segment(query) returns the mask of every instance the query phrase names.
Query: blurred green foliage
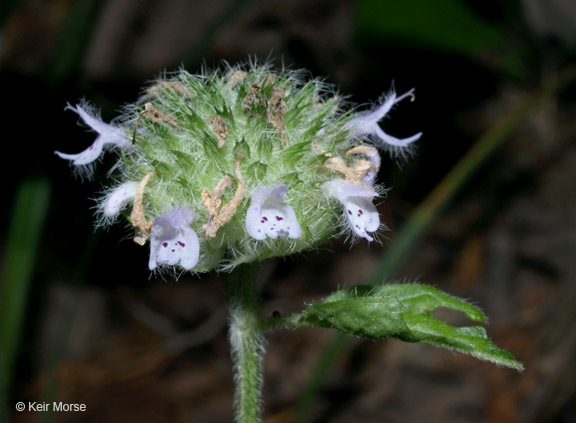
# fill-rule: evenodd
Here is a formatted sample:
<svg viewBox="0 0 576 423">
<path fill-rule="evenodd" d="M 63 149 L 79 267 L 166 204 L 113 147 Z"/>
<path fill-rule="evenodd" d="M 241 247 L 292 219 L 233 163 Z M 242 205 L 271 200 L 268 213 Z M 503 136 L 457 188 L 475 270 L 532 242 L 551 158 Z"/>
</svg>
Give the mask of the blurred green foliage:
<svg viewBox="0 0 576 423">
<path fill-rule="evenodd" d="M 47 178 L 30 178 L 22 182 L 17 192 L 13 205 L 12 215 L 0 273 L 0 419 L 8 400 L 8 391 L 15 369 L 18 347 L 23 342 L 22 329 L 26 314 L 26 309 L 31 282 L 34 272 L 37 254 L 50 200 L 51 184 Z"/>
<path fill-rule="evenodd" d="M 493 24 L 482 19 L 461 1 L 457 0 L 415 0 L 397 1 L 363 0 L 358 4 L 356 25 L 359 37 L 374 38 L 374 42 L 382 42 L 389 44 L 399 43 L 410 44 L 419 48 L 434 49 L 468 55 L 472 53 L 479 53 L 494 48 L 502 41 L 502 35 L 499 29 Z"/>
</svg>

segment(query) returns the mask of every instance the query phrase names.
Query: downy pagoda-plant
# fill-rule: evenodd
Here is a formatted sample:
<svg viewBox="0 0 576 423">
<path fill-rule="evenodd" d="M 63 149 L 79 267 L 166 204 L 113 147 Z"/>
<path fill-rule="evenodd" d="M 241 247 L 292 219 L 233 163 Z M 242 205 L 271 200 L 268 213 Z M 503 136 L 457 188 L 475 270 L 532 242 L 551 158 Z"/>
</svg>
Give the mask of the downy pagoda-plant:
<svg viewBox="0 0 576 423">
<path fill-rule="evenodd" d="M 433 318 L 428 311 L 443 306 L 464 312 L 474 321 L 484 321 L 484 315 L 472 305 L 421 284 L 383 284 L 376 287 L 361 286 L 336 292 L 301 313 L 279 319 L 262 319 L 257 308 L 258 292 L 254 264 L 268 258 L 285 256 L 314 248 L 341 234 L 371 242 L 383 226 L 374 203 L 386 192 L 376 179 L 380 164 L 380 151 L 406 156 L 421 133 L 400 140 L 386 133 L 379 125 L 394 106 L 404 99 L 414 100 L 413 90 L 399 96 L 392 89 L 373 110 L 359 111 L 341 99 L 333 87 L 317 79 L 304 80 L 304 71 L 276 70 L 267 65 L 252 63 L 194 75 L 182 70 L 151 84 L 136 103 L 125 106 L 120 116 L 110 124 L 102 121 L 95 109 L 85 102 L 69 107 L 98 135 L 93 144 L 78 154 L 55 153 L 69 161 L 77 172 L 88 175 L 105 150 L 113 150 L 119 159 L 111 172 L 113 183 L 98 200 L 98 223 L 108 225 L 126 215 L 134 229 L 134 242 L 149 246 L 149 270 L 173 269 L 196 272 L 219 271 L 230 295 L 230 337 L 237 381 L 237 422 L 255 422 L 261 418 L 262 361 L 267 330 L 284 327 L 321 327 L 375 339 L 394 337 L 412 342 L 423 341 L 450 348 L 520 370 L 521 364 L 489 342 L 483 327 L 453 328 Z"/>
</svg>

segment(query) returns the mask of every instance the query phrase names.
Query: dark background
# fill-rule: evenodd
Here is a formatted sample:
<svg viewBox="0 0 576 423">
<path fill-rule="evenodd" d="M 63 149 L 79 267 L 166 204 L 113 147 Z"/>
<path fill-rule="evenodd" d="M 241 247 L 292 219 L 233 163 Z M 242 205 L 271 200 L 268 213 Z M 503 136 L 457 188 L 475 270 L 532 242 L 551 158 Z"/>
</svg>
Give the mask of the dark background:
<svg viewBox="0 0 576 423">
<path fill-rule="evenodd" d="M 106 231 L 94 231 L 92 198 L 104 187 L 113 155 L 107 155 L 90 181 L 74 177 L 67 163 L 54 155 L 54 150 L 75 153 L 91 143 L 94 136 L 76 125 L 78 117 L 63 107 L 84 98 L 101 108 L 104 120 L 110 120 L 122 105 L 136 100 L 144 85 L 165 72 L 182 66 L 192 73 L 256 56 L 325 78 L 352 101 L 369 106 L 394 84 L 399 93 L 416 88 L 416 102 L 403 102 L 384 123 L 388 132 L 401 137 L 424 131 L 414 157 L 403 162 L 384 157 L 379 180 L 392 189 L 378 210 L 389 229 L 381 244 L 333 242 L 319 250 L 265 264 L 263 314 L 295 312 L 338 288 L 359 283 L 394 244 L 394 239 L 419 203 L 435 188 L 473 145 L 548 81 L 560 80 L 575 58 L 576 7 L 571 0 L 478 1 L 224 0 L 113 0 L 11 0 L 0 5 L 0 121 L 2 125 L 2 194 L 0 252 L 7 251 L 13 198 L 30 177 L 51 184 L 46 220 L 36 253 L 11 384 L 5 399 L 7 418 L 19 422 L 125 422 L 231 422 L 233 385 L 226 333 L 226 299 L 216 274 L 157 279 L 146 270 L 148 250 L 131 243 L 130 232 L 120 224 Z M 393 277 L 403 280 L 419 280 L 475 303 L 491 318 L 486 330 L 494 341 L 526 364 L 523 375 L 428 345 L 352 339 L 303 413 L 313 422 L 566 422 L 576 420 L 575 314 L 576 170 L 574 83 L 570 81 L 554 96 L 526 114 L 526 118 L 447 203 Z M 265 422 L 290 422 L 296 412 L 307 383 L 332 336 L 327 330 L 276 332 L 269 340 L 265 371 Z M 53 401 L 87 404 L 87 413 L 13 413 L 15 401 Z M 456 325 L 469 324 L 461 316 L 448 313 L 441 316 Z M 10 302 L 11 287 L 2 291 Z"/>
</svg>

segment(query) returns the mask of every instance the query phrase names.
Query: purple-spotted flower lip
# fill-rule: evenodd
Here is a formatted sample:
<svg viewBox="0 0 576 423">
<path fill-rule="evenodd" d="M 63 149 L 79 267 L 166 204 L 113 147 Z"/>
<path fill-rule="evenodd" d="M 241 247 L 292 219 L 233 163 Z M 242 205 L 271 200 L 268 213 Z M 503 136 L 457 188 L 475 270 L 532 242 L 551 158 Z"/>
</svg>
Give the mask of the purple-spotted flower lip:
<svg viewBox="0 0 576 423">
<path fill-rule="evenodd" d="M 287 191 L 287 187 L 284 183 L 276 187 L 260 187 L 254 190 L 251 196 L 251 202 L 246 215 L 246 230 L 252 238 L 259 240 L 263 240 L 267 237 L 274 239 L 281 237 L 287 237 L 293 239 L 299 238 L 301 234 L 301 228 L 294 211 L 292 207 L 282 201 Z"/>
<path fill-rule="evenodd" d="M 382 147 L 390 146 L 393 147 L 406 147 L 410 144 L 416 141 L 422 136 L 421 132 L 409 137 L 401 139 L 392 136 L 384 132 L 377 123 L 385 117 L 395 104 L 406 98 L 414 99 L 414 89 L 411 90 L 398 97 L 393 88 L 380 106 L 371 112 L 361 113 L 347 124 L 348 128 L 352 129 L 352 135 L 356 137 L 372 135 L 385 144 L 377 144 Z"/>
<path fill-rule="evenodd" d="M 176 266 L 178 263 L 183 269 L 190 270 L 195 267 L 199 259 L 199 240 L 197 235 L 190 226 L 194 219 L 194 213 L 188 207 L 178 207 L 173 209 L 164 215 L 157 218 L 151 228 L 149 269 L 153 270 L 159 265 Z"/>
<path fill-rule="evenodd" d="M 367 232 L 376 232 L 380 226 L 380 221 L 378 212 L 371 199 L 378 196 L 378 193 L 366 186 L 357 185 L 343 179 L 337 179 L 326 182 L 323 186 L 324 190 L 329 197 L 335 198 L 341 202 L 344 208 L 346 217 L 350 228 L 355 234 L 366 239 L 371 242 L 373 239 Z"/>
<path fill-rule="evenodd" d="M 57 151 L 55 152 L 60 158 L 72 161 L 75 166 L 80 166 L 87 165 L 99 158 L 105 146 L 125 148 L 130 146 L 130 142 L 125 132 L 121 129 L 113 125 L 103 122 L 94 111 L 90 110 L 88 106 L 79 104 L 74 107 L 68 104 L 65 110 L 71 110 L 77 113 L 84 122 L 87 125 L 98 134 L 96 139 L 93 144 L 89 146 L 86 150 L 76 154 L 67 154 Z"/>
</svg>

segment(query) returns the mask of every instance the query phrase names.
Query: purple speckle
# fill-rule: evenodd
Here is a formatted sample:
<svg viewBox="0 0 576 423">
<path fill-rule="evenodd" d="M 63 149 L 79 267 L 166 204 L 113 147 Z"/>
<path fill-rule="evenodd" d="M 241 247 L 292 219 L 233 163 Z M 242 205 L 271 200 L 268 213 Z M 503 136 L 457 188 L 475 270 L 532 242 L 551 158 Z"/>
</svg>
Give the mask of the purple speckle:
<svg viewBox="0 0 576 423">
<path fill-rule="evenodd" d="M 280 216 L 276 216 L 276 220 L 279 221 L 285 220 L 284 219 L 284 218 Z"/>
<path fill-rule="evenodd" d="M 168 245 L 168 243 L 167 242 L 163 242 L 162 245 L 165 249 Z"/>
<path fill-rule="evenodd" d="M 185 247 L 186 246 L 185 243 L 181 242 L 182 241 L 177 241 L 177 244 L 181 246 L 181 247 Z"/>
<path fill-rule="evenodd" d="M 363 212 L 360 208 L 358 211 L 358 217 L 360 217 L 363 213 Z"/>
<path fill-rule="evenodd" d="M 352 211 L 351 210 L 347 210 L 348 214 L 352 215 Z"/>
<path fill-rule="evenodd" d="M 262 221 L 264 222 L 268 221 L 268 218 L 265 216 L 263 216 Z"/>
</svg>

